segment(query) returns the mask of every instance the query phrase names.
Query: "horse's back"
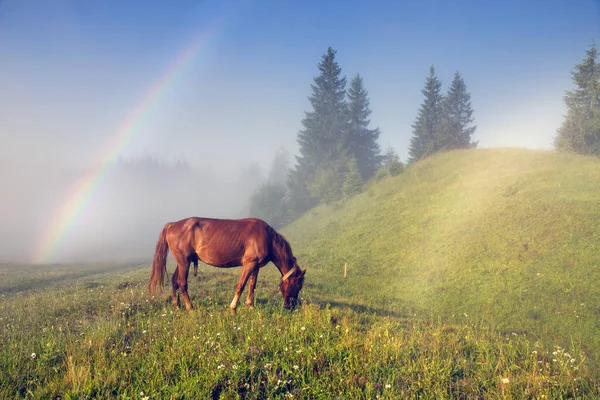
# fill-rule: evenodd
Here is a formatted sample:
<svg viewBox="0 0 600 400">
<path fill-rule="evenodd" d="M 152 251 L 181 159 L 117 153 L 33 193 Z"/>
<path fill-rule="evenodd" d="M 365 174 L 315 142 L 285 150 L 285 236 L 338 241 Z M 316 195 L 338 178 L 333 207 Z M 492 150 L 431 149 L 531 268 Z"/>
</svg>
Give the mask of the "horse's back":
<svg viewBox="0 0 600 400">
<path fill-rule="evenodd" d="M 185 257 L 197 256 L 204 263 L 216 266 L 228 267 L 241 265 L 244 259 L 254 258 L 261 263 L 268 259 L 271 251 L 271 229 L 267 223 L 257 218 L 231 219 L 225 219 L 190 217 L 169 224 L 168 235 L 169 246 L 183 253 Z"/>
</svg>

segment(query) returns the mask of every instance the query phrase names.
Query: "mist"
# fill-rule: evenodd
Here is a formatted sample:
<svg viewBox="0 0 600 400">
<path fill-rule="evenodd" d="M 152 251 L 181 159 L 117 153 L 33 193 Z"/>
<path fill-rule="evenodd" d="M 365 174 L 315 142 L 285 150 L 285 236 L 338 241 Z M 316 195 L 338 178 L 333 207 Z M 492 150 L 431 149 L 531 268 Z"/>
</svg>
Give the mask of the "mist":
<svg viewBox="0 0 600 400">
<path fill-rule="evenodd" d="M 192 167 L 185 161 L 169 162 L 155 157 L 145 156 L 131 159 L 122 159 L 105 167 L 105 176 L 94 184 L 86 206 L 60 241 L 52 262 L 113 261 L 145 260 L 151 258 L 158 234 L 165 223 L 191 216 L 203 216 L 219 218 L 237 218 L 247 216 L 248 198 L 262 180 L 262 173 L 258 164 L 249 164 L 235 174 L 206 168 Z M 64 224 L 59 213 L 70 195 L 81 185 L 81 178 L 91 166 L 80 167 L 45 163 L 1 163 L 0 183 L 4 192 L 0 217 L 3 223 L 0 232 L 0 261 L 27 262 L 32 261 L 33 253 L 47 237 L 48 227 L 58 222 Z"/>
<path fill-rule="evenodd" d="M 31 262 L 44 242 L 56 241 L 51 262 L 69 262 L 150 259 L 160 229 L 165 223 L 191 216 L 234 218 L 249 216 L 248 204 L 254 190 L 267 178 L 269 166 L 279 148 L 284 147 L 293 159 L 297 152 L 297 136 L 304 113 L 310 109 L 308 98 L 321 56 L 329 45 L 338 51 L 338 60 L 347 79 L 360 72 L 371 100 L 371 126 L 380 128 L 379 147 L 393 147 L 405 162 L 427 70 L 433 63 L 446 89 L 455 71 L 460 70 L 471 93 L 479 148 L 518 146 L 548 150 L 565 111 L 563 95 L 570 87 L 570 72 L 592 40 L 600 34 L 598 4 L 586 0 L 576 7 L 557 1 L 540 11 L 540 4 L 502 3 L 485 5 L 475 2 L 463 8 L 436 2 L 384 4 L 357 3 L 341 11 L 334 3 L 297 8 L 282 2 L 187 2 L 146 4 L 139 2 L 35 2 L 0 0 L 0 241 L 0 261 Z M 60 213 L 87 174 L 96 168 L 103 172 L 94 178 L 84 206 L 60 237 L 51 237 L 53 226 L 66 222 Z M 188 61 L 179 65 L 175 62 L 198 36 L 202 44 Z M 125 126 L 127 139 L 117 151 L 113 143 Z M 224 21 L 212 30 L 213 21 Z"/>
</svg>

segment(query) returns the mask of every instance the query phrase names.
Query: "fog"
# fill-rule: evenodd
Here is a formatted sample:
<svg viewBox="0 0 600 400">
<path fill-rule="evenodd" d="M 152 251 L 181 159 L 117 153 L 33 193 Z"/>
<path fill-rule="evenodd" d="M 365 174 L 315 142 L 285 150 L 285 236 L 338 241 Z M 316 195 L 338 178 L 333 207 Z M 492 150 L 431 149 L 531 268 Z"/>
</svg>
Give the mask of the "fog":
<svg viewBox="0 0 600 400">
<path fill-rule="evenodd" d="M 0 181 L 4 193 L 0 215 L 2 221 L 0 258 L 5 261 L 29 262 L 35 259 L 44 241 L 57 242 L 51 250 L 52 262 L 99 261 L 131 261 L 151 258 L 159 231 L 166 222 L 192 216 L 235 218 L 247 216 L 248 197 L 262 180 L 262 173 L 258 164 L 250 164 L 236 175 L 208 169 L 194 168 L 183 162 L 169 163 L 149 156 L 135 159 L 121 160 L 105 167 L 103 178 L 96 178 L 81 213 L 60 238 L 47 237 L 54 234 L 49 228 L 56 224 L 65 225 L 69 216 L 60 214 L 63 205 L 74 192 L 78 190 L 87 174 L 85 168 L 55 164 L 17 163 L 2 162 Z"/>
<path fill-rule="evenodd" d="M 248 199 L 266 176 L 276 152 L 283 147 L 293 156 L 297 154 L 296 136 L 309 105 L 310 85 L 318 72 L 316 65 L 329 45 L 338 51 L 338 62 L 348 79 L 360 72 L 371 99 L 372 126 L 381 128 L 380 148 L 391 146 L 406 160 L 412 125 L 422 100 L 420 91 L 432 63 L 446 89 L 456 69 L 460 71 L 471 94 L 479 147 L 524 147 L 548 150 L 565 109 L 562 96 L 570 86 L 570 72 L 594 37 L 600 37 L 599 8 L 595 2 L 580 2 L 580 8 L 556 1 L 541 14 L 538 5 L 518 2 L 485 6 L 473 2 L 466 13 L 440 2 L 388 3 L 373 7 L 368 2 L 354 3 L 343 10 L 319 3 L 298 9 L 283 2 L 81 2 L 66 0 L 39 2 L 7 0 L 0 2 L 0 261 L 70 262 L 150 259 L 159 232 L 164 223 L 191 216 L 238 218 L 248 216 Z M 70 211 L 64 209 L 79 193 L 80 199 Z M 561 24 L 555 25 L 555 15 L 561 15 Z"/>
</svg>

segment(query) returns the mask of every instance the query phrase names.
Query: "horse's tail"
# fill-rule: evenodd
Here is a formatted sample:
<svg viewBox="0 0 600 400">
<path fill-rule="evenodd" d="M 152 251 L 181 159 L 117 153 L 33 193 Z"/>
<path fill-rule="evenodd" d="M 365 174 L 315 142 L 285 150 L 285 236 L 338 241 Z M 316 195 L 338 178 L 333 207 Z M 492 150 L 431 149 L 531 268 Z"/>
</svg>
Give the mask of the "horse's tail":
<svg viewBox="0 0 600 400">
<path fill-rule="evenodd" d="M 162 292 L 164 289 L 164 282 L 167 277 L 166 261 L 169 248 L 166 238 L 166 234 L 169 224 L 166 224 L 160 233 L 157 241 L 149 284 L 149 291 L 151 295 L 155 293 L 158 288 Z"/>
</svg>

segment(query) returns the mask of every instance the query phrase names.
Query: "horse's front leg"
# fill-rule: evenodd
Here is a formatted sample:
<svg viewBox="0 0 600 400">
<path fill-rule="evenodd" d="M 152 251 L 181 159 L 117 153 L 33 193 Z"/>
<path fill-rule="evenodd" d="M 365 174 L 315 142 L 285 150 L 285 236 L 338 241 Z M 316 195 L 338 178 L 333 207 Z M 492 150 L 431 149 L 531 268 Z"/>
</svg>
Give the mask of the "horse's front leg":
<svg viewBox="0 0 600 400">
<path fill-rule="evenodd" d="M 243 265 L 241 274 L 236 288 L 234 297 L 230 305 L 231 314 L 235 314 L 237 307 L 239 299 L 241 295 L 250 276 L 254 271 L 256 263 L 244 263 Z"/>
<path fill-rule="evenodd" d="M 250 309 L 254 309 L 254 293 L 256 285 L 257 279 L 257 277 L 259 270 L 258 268 L 255 268 L 254 272 L 251 273 L 249 277 L 249 282 L 248 293 L 247 298 L 245 303 Z"/>
</svg>

